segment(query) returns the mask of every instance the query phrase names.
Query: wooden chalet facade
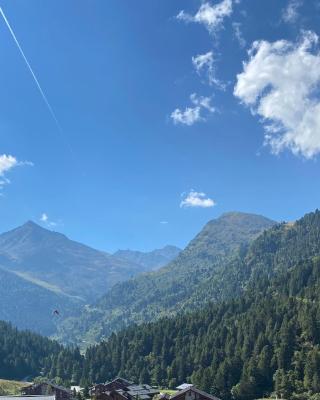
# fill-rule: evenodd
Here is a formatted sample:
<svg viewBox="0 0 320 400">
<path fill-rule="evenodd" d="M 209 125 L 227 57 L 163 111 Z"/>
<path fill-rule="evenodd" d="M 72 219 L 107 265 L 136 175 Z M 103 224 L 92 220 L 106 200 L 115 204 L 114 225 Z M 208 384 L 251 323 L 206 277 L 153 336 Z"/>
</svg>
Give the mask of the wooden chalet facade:
<svg viewBox="0 0 320 400">
<path fill-rule="evenodd" d="M 72 398 L 72 394 L 71 390 L 68 389 L 61 386 L 56 385 L 50 382 L 43 382 L 36 384 L 32 384 L 21 389 L 21 394 L 24 396 L 51 396 L 51 395 L 55 397 L 55 400 L 71 400 Z"/>
</svg>

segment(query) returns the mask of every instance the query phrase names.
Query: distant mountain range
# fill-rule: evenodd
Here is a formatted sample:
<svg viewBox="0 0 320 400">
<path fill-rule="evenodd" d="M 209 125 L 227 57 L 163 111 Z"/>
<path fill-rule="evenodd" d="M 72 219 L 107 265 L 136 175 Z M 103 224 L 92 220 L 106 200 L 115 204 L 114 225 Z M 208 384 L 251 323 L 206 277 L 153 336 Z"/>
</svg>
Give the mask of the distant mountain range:
<svg viewBox="0 0 320 400">
<path fill-rule="evenodd" d="M 128 250 L 119 250 L 113 254 L 114 256 L 120 259 L 135 263 L 142 266 L 147 270 L 155 270 L 166 265 L 175 258 L 176 258 L 181 251 L 178 247 L 168 245 L 161 249 L 156 249 L 152 251 L 148 252 L 144 252 Z"/>
<path fill-rule="evenodd" d="M 99 251 L 69 239 L 63 234 L 47 230 L 31 221 L 0 236 L 0 319 L 9 321 L 20 328 L 27 328 L 45 335 L 54 335 L 63 342 L 74 343 L 93 343 L 133 323 L 156 320 L 162 316 L 168 316 L 202 307 L 210 301 L 220 301 L 240 294 L 245 281 L 238 280 L 231 276 L 230 261 L 261 233 L 276 223 L 270 219 L 257 215 L 234 212 L 223 214 L 220 218 L 210 221 L 183 251 L 173 246 L 169 246 L 146 253 L 128 250 L 120 250 L 113 254 Z M 52 312 L 58 309 L 59 315 Z"/>
<path fill-rule="evenodd" d="M 96 250 L 77 242 L 68 239 L 65 235 L 45 229 L 30 221 L 22 226 L 0 235 L 0 319 L 10 321 L 20 328 L 29 328 L 47 335 L 54 333 L 56 324 L 61 319 L 69 315 L 88 303 L 92 303 L 103 295 L 116 283 L 131 278 L 139 273 L 154 269 L 157 261 L 161 263 L 160 256 L 156 260 L 157 253 L 162 254 L 164 263 L 173 253 L 172 247 L 168 246 L 168 250 L 157 250 L 154 256 L 149 252 L 143 260 L 144 253 L 140 253 L 141 263 L 127 257 L 120 257 Z M 54 309 L 59 310 L 60 317 L 51 314 Z"/>
<path fill-rule="evenodd" d="M 275 222 L 262 216 L 246 213 L 233 212 L 224 214 L 219 218 L 209 222 L 202 230 L 178 256 L 166 266 L 156 271 L 143 274 L 113 286 L 111 290 L 96 303 L 83 309 L 82 313 L 74 318 L 68 318 L 59 328 L 59 338 L 65 342 L 89 343 L 96 342 L 133 323 L 141 323 L 145 321 L 153 321 L 163 316 L 170 316 L 182 311 L 187 311 L 201 307 L 211 301 L 219 301 L 239 294 L 245 282 L 229 277 L 227 267 L 233 257 L 246 248 L 250 242 L 256 238 L 265 230 L 273 226 Z M 130 259 L 137 261 L 139 257 Z"/>
</svg>

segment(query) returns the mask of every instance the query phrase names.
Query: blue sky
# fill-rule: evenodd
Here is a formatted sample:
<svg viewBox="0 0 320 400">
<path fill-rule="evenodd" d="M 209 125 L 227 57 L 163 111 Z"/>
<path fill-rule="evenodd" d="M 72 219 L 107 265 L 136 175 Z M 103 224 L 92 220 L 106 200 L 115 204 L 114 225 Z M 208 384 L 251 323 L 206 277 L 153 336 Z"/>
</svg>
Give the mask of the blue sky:
<svg viewBox="0 0 320 400">
<path fill-rule="evenodd" d="M 220 1 L 176 0 L 67 0 L 2 0 L 0 4 L 62 128 L 58 129 L 3 19 L 0 20 L 0 156 L 1 190 L 0 205 L 1 231 L 8 230 L 30 219 L 92 246 L 109 251 L 124 248 L 147 250 L 167 244 L 185 245 L 207 221 L 227 211 L 236 210 L 257 213 L 279 220 L 292 220 L 319 206 L 320 194 L 319 178 L 320 124 L 318 120 L 320 67 L 318 42 L 320 10 L 319 1 L 259 0 L 224 0 Z"/>
</svg>

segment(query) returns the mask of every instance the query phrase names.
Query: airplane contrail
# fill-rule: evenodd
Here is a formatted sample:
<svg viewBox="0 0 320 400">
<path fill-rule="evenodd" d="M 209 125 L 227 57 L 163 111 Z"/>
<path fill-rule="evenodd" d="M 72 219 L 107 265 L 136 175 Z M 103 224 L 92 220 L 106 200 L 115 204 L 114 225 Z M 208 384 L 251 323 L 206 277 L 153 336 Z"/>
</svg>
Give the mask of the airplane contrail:
<svg viewBox="0 0 320 400">
<path fill-rule="evenodd" d="M 23 51 L 12 28 L 1 7 L 0 8 L 0 13 L 3 18 L 6 25 L 9 30 L 11 35 L 19 50 L 29 70 L 44 101 L 57 126 L 60 132 L 61 133 L 62 133 L 62 129 L 60 124 L 42 88 L 34 72 Z"/>
</svg>

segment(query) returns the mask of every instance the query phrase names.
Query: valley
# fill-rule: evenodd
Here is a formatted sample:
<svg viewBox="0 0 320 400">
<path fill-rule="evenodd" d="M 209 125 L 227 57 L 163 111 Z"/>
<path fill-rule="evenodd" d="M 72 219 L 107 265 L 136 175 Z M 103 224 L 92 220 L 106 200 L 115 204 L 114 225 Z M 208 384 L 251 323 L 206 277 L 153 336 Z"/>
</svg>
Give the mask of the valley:
<svg viewBox="0 0 320 400">
<path fill-rule="evenodd" d="M 120 292 L 130 294 L 131 306 L 123 295 L 124 309 L 112 310 L 109 315 L 125 318 L 125 323 L 103 337 L 99 333 L 95 338 L 96 343 L 86 342 L 96 324 L 104 327 L 103 310 L 99 309 L 105 300 L 98 301 L 97 309 L 88 305 L 85 313 L 92 313 L 91 322 L 83 318 L 84 311 L 79 315 L 78 324 L 74 315 L 61 323 L 66 330 L 68 322 L 73 333 L 78 325 L 77 342 L 84 350 L 81 354 L 78 348 L 68 347 L 30 332 L 21 332 L 4 322 L 0 326 L 0 347 L 2 351 L 2 368 L 0 376 L 5 379 L 21 379 L 26 376 L 44 376 L 67 385 L 78 384 L 86 388 L 95 382 L 111 381 L 117 375 L 132 381 L 173 390 L 182 382 L 190 382 L 199 388 L 224 400 L 245 399 L 252 400 L 273 395 L 285 398 L 314 399 L 313 395 L 319 392 L 320 338 L 319 330 L 320 256 L 320 212 L 317 210 L 292 223 L 278 223 L 252 214 L 230 213 L 210 222 L 172 262 L 156 271 L 143 274 L 126 282 L 117 284 L 110 291 L 110 299 L 117 299 L 113 293 L 122 288 L 131 288 Z M 189 281 L 193 288 L 187 296 L 179 292 L 180 303 L 166 298 L 165 294 L 171 279 L 172 283 L 168 290 L 177 289 L 177 282 Z M 131 281 L 147 280 L 154 290 L 145 301 L 146 291 L 135 292 L 137 287 Z M 153 318 L 145 306 L 154 302 L 154 308 L 163 310 Z M 139 304 L 133 302 L 141 293 Z M 196 277 L 191 279 L 191 271 L 196 272 Z M 157 290 L 155 285 L 156 281 L 162 283 Z M 127 317 L 135 312 L 136 319 Z M 19 354 L 29 355 L 20 360 Z M 176 281 L 172 277 L 174 272 Z"/>
</svg>

